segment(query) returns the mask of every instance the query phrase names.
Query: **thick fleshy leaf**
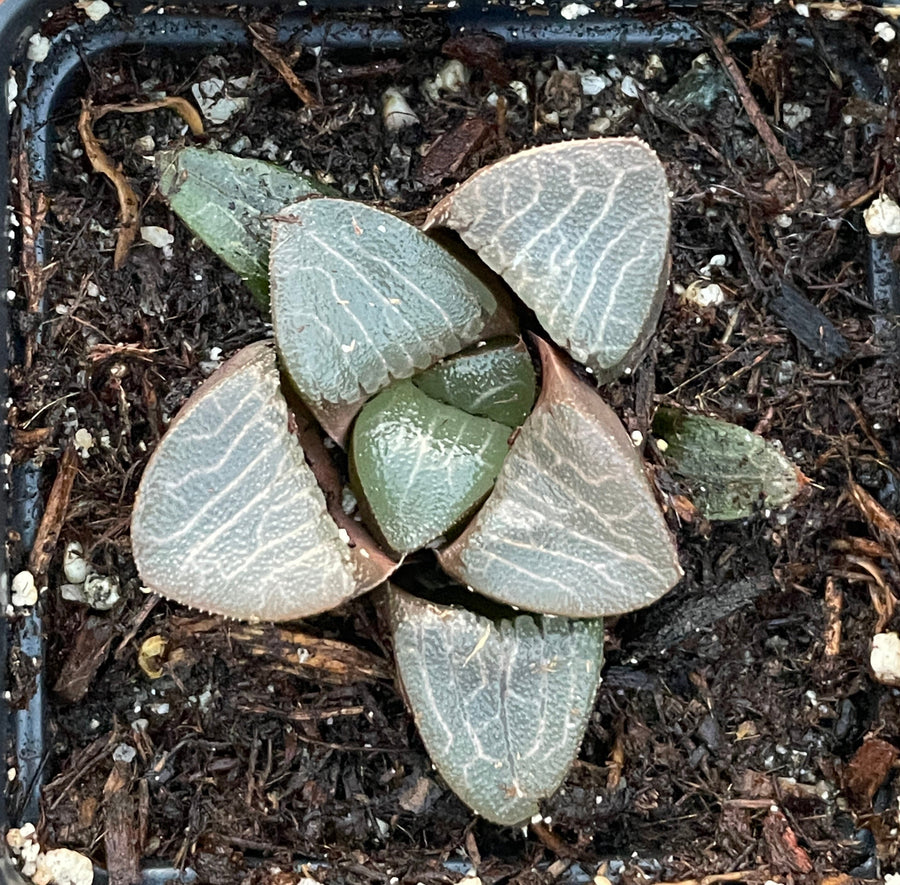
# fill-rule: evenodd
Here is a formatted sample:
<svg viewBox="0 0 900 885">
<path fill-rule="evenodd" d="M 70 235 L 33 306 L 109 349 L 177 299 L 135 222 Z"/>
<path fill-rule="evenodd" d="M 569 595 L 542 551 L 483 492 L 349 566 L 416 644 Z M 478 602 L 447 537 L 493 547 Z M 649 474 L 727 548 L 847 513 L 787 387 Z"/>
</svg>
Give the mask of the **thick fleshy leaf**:
<svg viewBox="0 0 900 885">
<path fill-rule="evenodd" d="M 388 544 L 399 553 L 413 552 L 459 524 L 489 492 L 508 451 L 509 427 L 487 419 L 474 416 L 428 397 L 409 381 L 394 384 L 365 405 L 354 425 L 351 449 L 353 469 L 369 510 Z"/>
<path fill-rule="evenodd" d="M 281 211 L 274 222 L 270 266 L 273 320 L 279 349 L 286 369 L 301 395 L 329 430 L 328 415 L 336 406 L 358 403 L 387 386 L 392 380 L 407 378 L 476 340 L 496 307 L 495 299 L 478 279 L 418 229 L 396 217 L 359 203 L 328 198 L 309 200 Z"/>
<path fill-rule="evenodd" d="M 542 391 L 534 410 L 521 428 L 499 474 L 492 493 L 461 536 L 439 556 L 447 573 L 487 596 L 525 609 L 574 617 L 597 617 L 625 612 L 650 604 L 670 589 L 681 577 L 676 550 L 643 471 L 641 460 L 623 426 L 595 391 L 576 378 L 550 346 L 539 340 L 543 370 Z"/>
<path fill-rule="evenodd" d="M 693 501 L 704 517 L 714 520 L 732 520 L 748 517 L 763 506 L 774 509 L 786 505 L 801 489 L 801 475 L 780 451 L 761 437 L 737 425 L 718 419 L 695 415 L 680 409 L 663 407 L 657 411 L 653 425 L 654 434 L 665 442 L 666 463 L 673 474 L 684 481 L 691 491 Z"/>
<path fill-rule="evenodd" d="M 633 363 L 656 324 L 662 305 L 669 266 L 668 249 L 670 218 L 668 186 L 662 165 L 650 147 L 635 139 L 610 138 L 572 141 L 525 150 L 477 172 L 436 206 L 424 226 L 450 226 L 493 269 L 499 273 L 534 313 L 551 338 L 605 381 L 617 375 Z"/>
<path fill-rule="evenodd" d="M 161 174 L 159 190 L 189 229 L 243 278 L 261 306 L 268 307 L 268 258 L 271 235 L 271 217 L 282 208 L 307 196 L 333 192 L 308 178 L 260 160 L 239 158 L 222 151 L 187 147 L 174 151 L 166 151 L 156 155 Z"/>
<path fill-rule="evenodd" d="M 527 350 L 521 341 L 513 343 L 500 341 L 488 343 L 444 360 L 425 372 L 412 378 L 413 383 L 430 397 L 457 407 L 471 414 L 485 417 L 512 427 L 517 427 L 524 421 L 533 406 L 536 394 L 536 386 L 534 368 Z"/>
<path fill-rule="evenodd" d="M 400 681 L 431 759 L 454 792 L 481 816 L 502 825 L 522 824 L 539 811 L 538 802 L 557 791 L 578 751 L 599 684 L 603 644 L 603 622 L 521 615 L 496 622 L 460 607 L 440 606 L 390 587 L 389 594 L 394 649 Z"/>
<path fill-rule="evenodd" d="M 245 348 L 221 367 L 188 401 L 172 424 L 149 462 L 139 487 L 132 518 L 132 548 L 142 581 L 154 591 L 195 608 L 246 620 L 285 620 L 329 610 L 346 599 L 383 581 L 392 567 L 372 571 L 373 554 L 364 547 L 352 547 L 326 511 L 325 499 L 294 435 L 290 432 L 287 406 L 280 389 L 274 349 L 264 341 Z"/>
</svg>

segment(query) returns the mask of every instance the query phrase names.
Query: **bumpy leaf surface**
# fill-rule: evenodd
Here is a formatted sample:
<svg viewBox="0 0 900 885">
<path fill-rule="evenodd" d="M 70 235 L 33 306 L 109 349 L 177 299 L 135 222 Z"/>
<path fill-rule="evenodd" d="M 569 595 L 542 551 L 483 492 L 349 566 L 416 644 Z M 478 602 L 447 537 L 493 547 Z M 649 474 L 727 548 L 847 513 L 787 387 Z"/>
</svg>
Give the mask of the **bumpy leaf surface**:
<svg viewBox="0 0 900 885">
<path fill-rule="evenodd" d="M 376 523 L 388 544 L 399 553 L 412 552 L 456 526 L 488 493 L 508 451 L 509 427 L 487 419 L 474 416 L 428 397 L 410 382 L 397 383 L 371 400 L 361 411 L 354 426 L 351 449 L 354 471 Z"/>
<path fill-rule="evenodd" d="M 159 153 L 158 160 L 161 175 L 159 190 L 185 225 L 243 279 L 263 307 L 268 306 L 268 258 L 271 235 L 271 217 L 282 208 L 307 196 L 330 192 L 310 179 L 260 160 L 238 158 L 221 151 L 186 147 L 179 150 Z"/>
<path fill-rule="evenodd" d="M 799 492 L 801 485 L 797 470 L 775 447 L 758 435 L 726 421 L 692 414 L 679 409 L 660 408 L 654 419 L 653 432 L 666 442 L 665 457 L 669 469 L 689 486 L 694 503 L 706 518 L 716 520 L 731 520 L 744 518 L 759 510 L 762 504 L 770 508 L 778 508 L 787 504 Z"/>
<path fill-rule="evenodd" d="M 656 324 L 661 309 L 668 270 L 669 207 L 668 186 L 663 168 L 652 150 L 636 139 L 596 139 L 572 141 L 525 150 L 477 172 L 436 206 L 425 225 L 451 226 L 499 274 L 534 312 L 551 338 L 605 381 L 617 375 L 633 361 Z"/>
<path fill-rule="evenodd" d="M 404 379 L 476 340 L 497 303 L 478 279 L 415 227 L 398 218 L 359 203 L 326 198 L 306 201 L 281 211 L 274 222 L 270 266 L 273 319 L 278 346 L 286 368 L 303 398 L 311 405 L 353 403 L 375 393 L 395 379 Z"/>
<path fill-rule="evenodd" d="M 485 417 L 512 427 L 519 426 L 525 419 L 533 406 L 536 394 L 535 374 L 530 355 L 521 341 L 512 344 L 500 341 L 474 348 L 466 352 L 444 360 L 425 372 L 412 378 L 413 383 L 430 397 L 457 407 L 471 414 Z"/>
<path fill-rule="evenodd" d="M 357 562 L 358 551 L 351 551 L 326 509 L 325 500 L 295 437 L 289 432 L 287 407 L 280 390 L 274 349 L 264 341 L 244 349 L 224 365 L 188 400 L 164 437 L 143 474 L 132 517 L 132 542 L 135 559 L 143 582 L 154 591 L 195 608 L 246 620 L 285 620 L 325 611 L 384 579 L 384 574 L 358 579 L 367 563 Z"/>
<path fill-rule="evenodd" d="M 523 615 L 497 623 L 462 608 L 436 605 L 391 588 L 390 601 L 394 650 L 400 680 L 430 757 L 454 792 L 476 812 L 499 825 L 522 824 L 539 810 L 538 801 L 553 794 L 562 782 L 578 750 L 599 684 L 603 642 L 602 620 L 583 621 Z"/>
<path fill-rule="evenodd" d="M 439 556 L 448 573 L 487 596 L 525 609 L 574 617 L 596 617 L 626 612 L 649 604 L 669 590 L 682 576 L 673 542 L 645 477 L 640 458 L 622 424 L 594 390 L 576 378 L 549 345 L 540 341 L 544 380 L 537 405 L 520 430 L 497 479 L 493 492 L 460 537 Z"/>
</svg>

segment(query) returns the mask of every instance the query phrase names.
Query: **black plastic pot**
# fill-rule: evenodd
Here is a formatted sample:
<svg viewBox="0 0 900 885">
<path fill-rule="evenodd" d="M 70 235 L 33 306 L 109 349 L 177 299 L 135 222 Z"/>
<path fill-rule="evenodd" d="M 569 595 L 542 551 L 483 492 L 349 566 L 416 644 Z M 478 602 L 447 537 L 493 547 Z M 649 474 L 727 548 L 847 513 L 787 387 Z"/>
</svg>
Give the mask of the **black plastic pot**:
<svg viewBox="0 0 900 885">
<path fill-rule="evenodd" d="M 448 36 L 462 28 L 487 31 L 503 38 L 510 50 L 548 53 L 572 51 L 659 51 L 674 49 L 696 52 L 707 48 L 707 41 L 684 16 L 697 2 L 670 3 L 667 14 L 656 9 L 651 20 L 634 17 L 636 13 L 593 14 L 569 22 L 559 15 L 559 3 L 539 7 L 540 16 L 509 6 L 443 0 L 395 7 L 390 3 L 364 4 L 347 0 L 337 3 L 313 2 L 298 11 L 295 3 L 284 2 L 278 38 L 331 49 L 359 52 L 386 50 L 400 57 L 412 48 L 402 17 L 423 14 L 441 24 Z M 145 4 L 129 0 L 98 23 L 71 24 L 53 37 L 49 57 L 39 65 L 26 60 L 27 37 L 38 31 L 48 12 L 61 4 L 36 0 L 6 0 L 0 4 L 0 57 L 9 60 L 9 73 L 18 87 L 13 122 L 19 129 L 33 179 L 45 180 L 50 173 L 52 129 L 48 124 L 62 101 L 69 99 L 83 63 L 111 49 L 201 53 L 228 46 L 245 46 L 250 41 L 241 20 L 198 7 L 181 13 L 176 6 L 142 12 Z M 0 742 L 8 764 L 17 770 L 8 793 L 0 792 L 0 830 L 38 819 L 42 769 L 45 758 L 44 684 L 39 663 L 34 691 L 26 707 L 13 711 L 0 701 Z M 0 492 L 0 509 L 7 529 L 18 533 L 25 552 L 32 546 L 42 513 L 38 466 L 27 463 L 15 466 Z M 873 240 L 870 258 L 870 291 L 873 307 L 900 309 L 896 266 L 885 257 L 884 244 Z M 33 613 L 0 631 L 0 658 L 5 662 L 11 646 L 40 661 L 44 652 L 39 605 Z M 860 63 L 861 56 L 849 49 L 835 62 L 861 98 L 887 102 L 878 72 Z M 20 344 L 8 334 L 7 299 L 3 297 L 0 318 L 5 334 L 0 337 L 0 404 L 5 413 L 8 392 L 6 365 L 20 358 Z M 0 154 L 9 157 L 9 116 L 4 101 L 0 123 Z M 14 240 L 11 253 L 0 251 L 2 292 L 10 287 L 10 259 L 16 259 Z M 164 882 L 178 874 L 170 868 L 147 869 L 144 882 Z M 22 882 L 8 861 L 0 855 L 0 882 Z M 741 34 L 737 41 L 757 45 L 766 40 L 766 31 Z M 0 605 L 5 611 L 9 603 L 9 576 L 5 574 L 0 585 Z M 0 429 L 0 449 L 9 448 L 6 421 Z M 0 695 L 6 688 L 6 668 L 0 668 Z M 11 180 L 0 181 L 6 204 Z M 811 39 L 800 35 L 797 43 L 811 45 Z M 106 881 L 104 872 L 98 871 L 96 882 Z M 4 216 L 4 234 L 10 223 Z"/>
</svg>

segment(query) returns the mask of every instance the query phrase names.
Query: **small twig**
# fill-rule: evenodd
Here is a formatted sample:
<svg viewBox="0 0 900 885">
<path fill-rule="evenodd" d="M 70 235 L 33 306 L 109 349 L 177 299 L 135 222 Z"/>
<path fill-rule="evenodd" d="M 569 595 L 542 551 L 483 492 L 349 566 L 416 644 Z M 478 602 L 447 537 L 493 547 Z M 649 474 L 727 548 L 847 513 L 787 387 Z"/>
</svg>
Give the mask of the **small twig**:
<svg viewBox="0 0 900 885">
<path fill-rule="evenodd" d="M 728 216 L 726 222 L 730 237 L 745 270 L 756 292 L 762 293 L 768 288 L 762 277 L 750 248 L 733 218 Z"/>
<path fill-rule="evenodd" d="M 530 828 L 536 838 L 549 850 L 558 856 L 566 857 L 574 853 L 573 848 L 561 839 L 558 835 L 554 833 L 542 822 L 530 823 Z"/>
<path fill-rule="evenodd" d="M 29 418 L 24 422 L 21 429 L 23 430 L 27 430 L 33 421 L 44 412 L 58 404 L 78 395 L 77 393 L 68 393 L 46 404 L 39 409 Z"/>
<path fill-rule="evenodd" d="M 652 98 L 645 90 L 641 89 L 638 96 L 648 113 L 677 128 L 707 151 L 714 160 L 726 167 L 730 166 L 723 156 L 706 138 L 686 125 L 678 116 L 663 105 Z"/>
<path fill-rule="evenodd" d="M 664 394 L 665 397 L 670 397 L 687 385 L 690 384 L 728 360 L 732 359 L 739 351 L 753 343 L 749 338 L 735 347 L 728 353 L 724 355 L 711 364 L 705 367 L 676 386 Z"/>
<path fill-rule="evenodd" d="M 122 637 L 118 645 L 114 654 L 115 659 L 119 660 L 134 638 L 147 618 L 162 598 L 158 594 L 151 593 L 139 611 L 136 613 L 128 630 Z"/>
<path fill-rule="evenodd" d="M 795 163 L 789 156 L 783 145 L 779 142 L 748 85 L 735 60 L 728 51 L 724 40 L 719 34 L 711 34 L 712 45 L 717 58 L 731 80 L 747 115 L 757 131 L 767 150 L 783 173 L 793 180 L 796 184 L 799 198 L 807 191 L 809 184 L 801 175 Z"/>
<path fill-rule="evenodd" d="M 161 99 L 149 102 L 121 103 L 108 104 L 94 108 L 92 112 L 93 122 L 96 122 L 108 113 L 115 112 L 128 114 L 133 113 L 142 113 L 162 109 L 171 109 L 180 115 L 195 136 L 204 135 L 204 127 L 199 113 L 190 102 L 180 96 L 167 96 Z"/>
<path fill-rule="evenodd" d="M 238 711 L 250 713 L 277 716 L 291 721 L 302 722 L 320 721 L 332 718 L 357 716 L 365 713 L 365 706 L 352 706 L 309 711 L 299 710 L 283 711 L 276 708 L 272 708 L 261 705 L 238 706 Z"/>
<path fill-rule="evenodd" d="M 130 357 L 152 363 L 154 354 L 160 352 L 160 349 L 149 349 L 137 344 L 104 344 L 100 343 L 91 347 L 88 356 L 91 361 L 95 363 L 112 357 L 121 358 Z"/>
<path fill-rule="evenodd" d="M 46 506 L 29 559 L 29 568 L 39 587 L 46 576 L 66 515 L 79 461 L 75 446 L 70 444 L 64 452 L 60 462 L 59 469 L 50 492 Z"/>
<path fill-rule="evenodd" d="M 257 23 L 249 26 L 253 48 L 274 68 L 294 94 L 298 97 L 303 104 L 311 108 L 318 107 L 319 103 L 306 86 L 298 77 L 281 51 L 275 46 L 273 41 L 274 33 L 271 29 Z"/>
<path fill-rule="evenodd" d="M 47 283 L 56 268 L 56 262 L 43 267 L 38 260 L 37 242 L 49 208 L 49 201 L 44 193 L 39 193 L 36 206 L 32 200 L 30 171 L 27 156 L 23 150 L 17 157 L 16 168 L 21 237 L 21 251 L 20 264 L 26 297 L 26 308 L 29 314 L 37 313 L 41 310 L 43 298 Z M 35 332 L 32 328 L 25 342 L 25 352 L 23 362 L 26 371 L 31 368 L 35 347 Z"/>
<path fill-rule="evenodd" d="M 714 874 L 703 877 L 669 882 L 665 882 L 657 883 L 657 885 L 715 885 L 715 883 L 728 882 L 738 882 L 746 880 L 756 880 L 764 876 L 765 874 L 757 871 L 749 872 L 743 872 L 737 871 L 728 873 Z M 771 805 L 770 801 L 766 799 L 766 805 Z"/>
<path fill-rule="evenodd" d="M 133 793 L 134 777 L 131 764 L 123 762 L 115 762 L 103 789 L 105 833 L 104 843 L 107 860 L 107 869 L 110 885 L 131 885 L 141 881 L 140 857 L 143 846 L 139 844 L 140 828 L 137 824 L 138 811 Z"/>
<path fill-rule="evenodd" d="M 833 576 L 827 576 L 825 590 L 825 611 L 826 621 L 824 633 L 825 643 L 824 653 L 830 664 L 840 655 L 842 631 L 842 623 L 841 618 L 843 606 L 843 595 Z"/>
<path fill-rule="evenodd" d="M 861 513 L 870 525 L 878 533 L 891 539 L 895 542 L 900 542 L 900 522 L 880 504 L 861 486 L 851 479 L 847 484 L 851 498 Z"/>
<path fill-rule="evenodd" d="M 823 12 L 836 12 L 843 13 L 871 11 L 875 8 L 871 5 L 858 3 L 826 2 L 810 2 L 806 4 L 809 10 L 817 9 Z M 887 6 L 877 7 L 877 13 L 885 17 L 900 18 L 900 7 Z"/>
<path fill-rule="evenodd" d="M 114 164 L 101 147 L 93 131 L 94 123 L 110 112 L 139 113 L 165 108 L 172 109 L 182 117 L 195 135 L 203 134 L 203 125 L 198 112 L 183 98 L 170 96 L 153 102 L 114 104 L 94 107 L 89 100 L 83 100 L 78 123 L 78 130 L 85 148 L 85 153 L 93 169 L 107 177 L 115 187 L 119 203 L 119 219 L 120 223 L 114 255 L 114 267 L 117 271 L 122 267 L 139 230 L 140 220 L 140 200 L 120 167 Z"/>
<path fill-rule="evenodd" d="M 119 203 L 119 217 L 120 225 L 114 255 L 114 269 L 121 268 L 138 233 L 140 217 L 138 196 L 119 167 L 115 166 L 99 144 L 92 130 L 94 118 L 91 103 L 84 99 L 78 122 L 78 130 L 84 145 L 86 155 L 94 170 L 106 176 L 115 186 Z"/>
<path fill-rule="evenodd" d="M 856 421 L 860 428 L 875 450 L 878 456 L 884 460 L 888 460 L 889 457 L 884 447 L 874 433 L 870 425 L 862 411 L 855 401 L 849 396 L 841 394 L 840 398 L 846 404 L 853 414 Z"/>
<path fill-rule="evenodd" d="M 870 597 L 878 618 L 876 624 L 875 632 L 882 632 L 893 616 L 897 601 L 887 584 L 882 570 L 868 558 L 854 555 L 847 555 L 846 560 L 849 564 L 857 566 L 867 572 L 871 577 L 871 581 L 862 576 L 851 574 L 851 579 L 860 580 L 866 580 L 869 584 Z"/>
</svg>

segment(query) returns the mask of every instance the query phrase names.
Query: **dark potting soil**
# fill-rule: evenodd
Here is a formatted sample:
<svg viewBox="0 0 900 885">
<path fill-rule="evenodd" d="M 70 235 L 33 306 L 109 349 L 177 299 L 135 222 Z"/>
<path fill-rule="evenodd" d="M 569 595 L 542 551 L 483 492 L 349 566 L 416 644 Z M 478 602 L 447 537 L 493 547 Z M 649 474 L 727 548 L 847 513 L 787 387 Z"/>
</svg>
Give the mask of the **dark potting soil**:
<svg viewBox="0 0 900 885">
<path fill-rule="evenodd" d="M 667 881 L 729 873 L 721 880 L 819 882 L 824 875 L 873 877 L 897 867 L 899 778 L 879 740 L 900 747 L 900 696 L 872 679 L 866 665 L 872 634 L 900 626 L 892 607 L 898 583 L 899 334 L 867 283 L 869 245 L 860 210 L 881 192 L 900 195 L 896 148 L 900 56 L 896 44 L 875 38 L 876 12 L 849 15 L 837 24 L 763 5 L 708 7 L 690 20 L 705 33 L 767 32 L 753 49 L 709 38 L 706 61 L 680 49 L 645 55 L 520 54 L 476 32 L 452 36 L 437 19 L 408 19 L 422 49 L 414 54 L 350 57 L 304 52 L 289 60 L 321 106 L 306 108 L 258 51 L 229 51 L 196 58 L 124 52 L 86 65 L 80 93 L 53 120 L 56 164 L 50 181 L 29 181 L 32 205 L 45 194 L 51 270 L 41 311 L 28 311 L 21 269 L 14 323 L 26 344 L 24 362 L 12 369 L 13 460 L 43 463 L 48 497 L 62 451 L 78 442 L 77 473 L 42 601 L 50 694 L 40 842 L 86 852 L 124 883 L 137 856 L 191 866 L 205 883 L 297 882 L 290 865 L 305 857 L 329 865 L 304 874 L 332 882 L 457 882 L 468 864 L 486 882 L 548 882 L 580 871 L 626 882 Z M 686 578 L 661 603 L 608 624 L 606 679 L 578 759 L 564 787 L 545 806 L 545 821 L 524 832 L 500 829 L 473 817 L 434 771 L 392 681 L 392 664 L 376 602 L 368 596 L 303 624 L 247 626 L 199 614 L 144 594 L 128 548 L 130 510 L 142 469 L 174 413 L 219 361 L 271 329 L 240 281 L 186 231 L 155 193 L 152 152 L 188 141 L 272 160 L 417 221 L 454 184 L 481 166 L 525 146 L 590 135 L 639 135 L 656 148 L 674 191 L 672 286 L 655 340 L 637 371 L 603 391 L 630 431 L 642 433 L 648 466 L 680 548 Z M 677 404 L 734 421 L 778 443 L 810 481 L 791 508 L 733 523 L 709 524 L 694 511 L 648 432 L 659 403 Z M 113 270 L 118 205 L 110 182 L 90 169 L 76 127 L 82 97 L 97 106 L 167 95 L 191 96 L 193 83 L 246 77 L 232 88 L 248 100 L 231 118 L 195 139 L 172 110 L 104 115 L 94 131 L 141 195 L 141 225 L 162 227 L 175 237 L 166 250 L 137 239 L 122 270 Z M 119 578 L 122 599 L 111 611 L 99 612 L 60 598 L 62 549 L 78 539 L 96 570 Z M 429 101 L 421 90 L 450 56 L 473 70 L 468 86 Z M 406 90 L 419 123 L 390 133 L 382 120 L 382 94 L 389 85 Z M 31 691 L 29 662 L 12 654 L 13 705 Z M 696 280 L 718 285 L 721 302 L 701 308 L 683 296 Z M 854 64 L 882 82 L 888 105 L 855 89 Z M 13 538 L 13 573 L 26 563 Z"/>
</svg>

